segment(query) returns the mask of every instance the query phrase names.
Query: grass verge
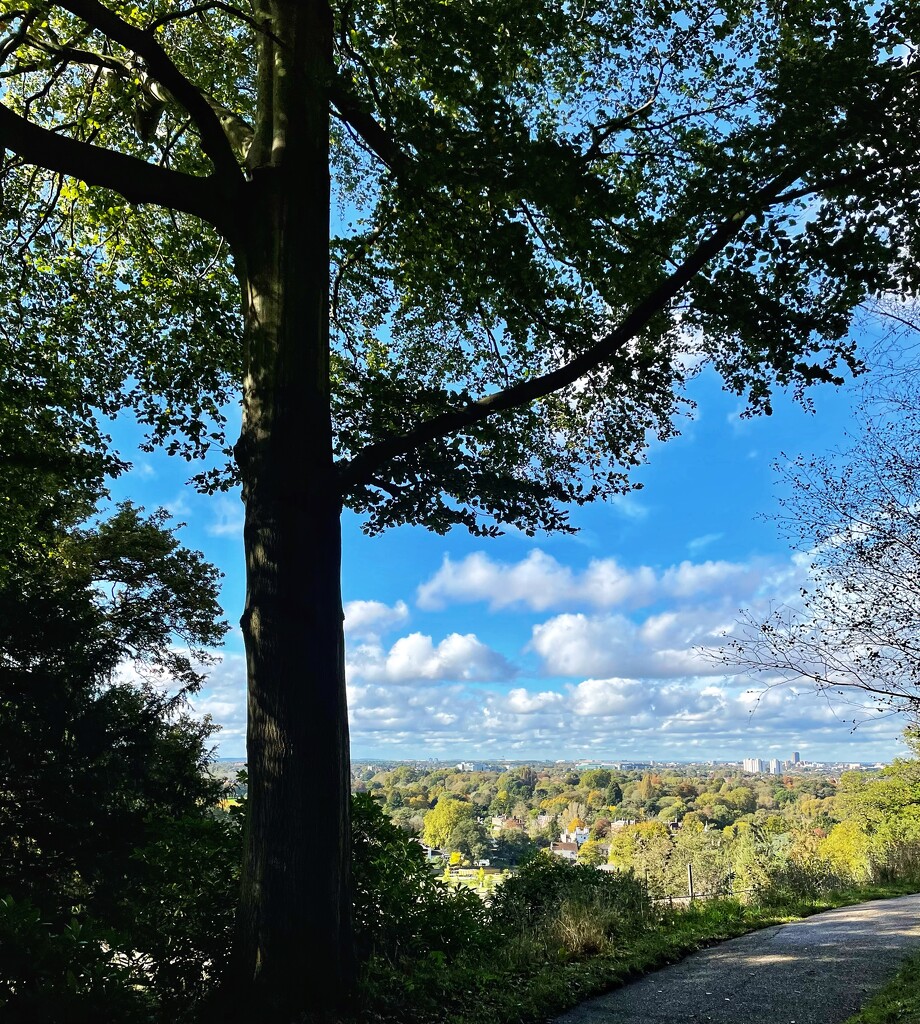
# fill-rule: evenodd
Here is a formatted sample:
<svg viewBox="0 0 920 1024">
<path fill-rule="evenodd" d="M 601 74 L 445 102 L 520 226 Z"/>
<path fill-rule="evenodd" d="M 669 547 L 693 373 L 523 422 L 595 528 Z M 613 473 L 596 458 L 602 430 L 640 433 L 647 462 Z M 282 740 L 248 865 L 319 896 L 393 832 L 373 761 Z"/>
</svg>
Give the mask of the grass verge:
<svg viewBox="0 0 920 1024">
<path fill-rule="evenodd" d="M 920 1024 L 920 954 L 913 954 L 906 959 L 895 977 L 864 1006 L 859 1013 L 849 1019 L 845 1024 L 916 1024 Z"/>
</svg>

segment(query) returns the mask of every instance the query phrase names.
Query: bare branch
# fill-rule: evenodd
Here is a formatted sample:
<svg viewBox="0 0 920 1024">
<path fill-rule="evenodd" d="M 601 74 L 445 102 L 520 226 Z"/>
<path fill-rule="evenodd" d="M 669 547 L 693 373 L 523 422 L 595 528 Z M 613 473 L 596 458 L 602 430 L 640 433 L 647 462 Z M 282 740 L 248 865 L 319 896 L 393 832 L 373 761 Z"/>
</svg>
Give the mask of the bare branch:
<svg viewBox="0 0 920 1024">
<path fill-rule="evenodd" d="M 591 127 L 592 143 L 584 155 L 585 161 L 591 161 L 602 155 L 602 147 L 604 143 L 610 136 L 626 129 L 634 122 L 651 116 L 664 77 L 665 65 L 660 66 L 658 78 L 649 97 L 643 104 L 621 116 L 610 121 L 602 128 Z"/>
</svg>

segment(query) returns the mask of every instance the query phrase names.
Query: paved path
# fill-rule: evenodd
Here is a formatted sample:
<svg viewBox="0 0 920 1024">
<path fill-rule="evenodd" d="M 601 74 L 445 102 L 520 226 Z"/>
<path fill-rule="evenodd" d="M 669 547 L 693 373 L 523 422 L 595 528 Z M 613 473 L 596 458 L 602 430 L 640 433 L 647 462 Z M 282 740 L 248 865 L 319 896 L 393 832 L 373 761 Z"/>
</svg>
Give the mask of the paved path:
<svg viewBox="0 0 920 1024">
<path fill-rule="evenodd" d="M 796 923 L 764 929 L 704 950 L 613 992 L 587 1001 L 556 1020 L 555 1024 L 771 1024 L 840 1024 L 853 1014 L 895 972 L 904 955 L 920 947 L 920 894 L 868 903 L 826 912 Z"/>
</svg>

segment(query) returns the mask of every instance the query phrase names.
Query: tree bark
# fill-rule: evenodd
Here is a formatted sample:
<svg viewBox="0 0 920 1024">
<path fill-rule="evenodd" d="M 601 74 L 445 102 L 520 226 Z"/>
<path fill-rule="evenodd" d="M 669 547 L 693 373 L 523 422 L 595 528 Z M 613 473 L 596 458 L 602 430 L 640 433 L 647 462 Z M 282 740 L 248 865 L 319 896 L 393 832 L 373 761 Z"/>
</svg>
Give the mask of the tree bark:
<svg viewBox="0 0 920 1024">
<path fill-rule="evenodd" d="M 331 71 L 330 16 L 325 2 L 262 2 L 259 17 L 270 21 L 271 33 L 261 40 L 259 122 L 236 256 L 244 303 L 246 356 L 242 434 L 236 450 L 243 482 L 247 594 L 242 626 L 247 650 L 249 793 L 241 901 L 230 989 L 237 1018 L 270 1024 L 327 1016 L 349 992 L 353 976 L 350 875 L 349 758 L 340 577 L 340 502 L 334 472 L 329 393 L 328 271 L 329 265 L 329 79 Z"/>
</svg>

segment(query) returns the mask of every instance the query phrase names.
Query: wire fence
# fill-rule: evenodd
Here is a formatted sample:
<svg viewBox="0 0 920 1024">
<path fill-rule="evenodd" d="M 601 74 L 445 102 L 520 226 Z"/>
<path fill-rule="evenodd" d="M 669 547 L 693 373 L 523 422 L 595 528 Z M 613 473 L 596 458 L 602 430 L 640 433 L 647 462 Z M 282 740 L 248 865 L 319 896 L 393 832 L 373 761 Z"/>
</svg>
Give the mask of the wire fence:
<svg viewBox="0 0 920 1024">
<path fill-rule="evenodd" d="M 731 899 L 756 892 L 752 889 L 724 889 L 713 893 L 700 893 L 676 895 L 670 894 L 663 896 L 649 897 L 650 902 L 657 904 L 666 903 L 670 906 L 688 905 L 696 901 L 702 901 L 716 899 Z"/>
<path fill-rule="evenodd" d="M 658 896 L 652 896 L 649 892 L 649 871 L 645 870 L 645 886 L 650 902 L 655 903 L 667 903 L 671 906 L 678 905 L 686 905 L 698 900 L 725 899 L 731 899 L 753 893 L 753 889 L 738 889 L 734 887 L 732 877 L 727 878 L 724 885 L 714 892 L 697 892 L 695 888 L 693 864 L 687 864 L 687 892 L 680 894 L 669 894 Z"/>
</svg>

